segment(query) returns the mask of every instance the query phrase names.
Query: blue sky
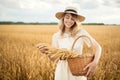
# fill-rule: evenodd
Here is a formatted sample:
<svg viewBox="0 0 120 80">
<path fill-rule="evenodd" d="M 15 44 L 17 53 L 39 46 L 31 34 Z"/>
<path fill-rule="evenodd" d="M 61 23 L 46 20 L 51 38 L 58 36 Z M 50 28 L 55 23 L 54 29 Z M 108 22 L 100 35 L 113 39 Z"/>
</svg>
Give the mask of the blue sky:
<svg viewBox="0 0 120 80">
<path fill-rule="evenodd" d="M 16 22 L 20 21 L 25 22 L 58 22 L 58 21 L 55 17 L 55 13 L 59 11 L 64 11 L 64 8 L 67 6 L 72 6 L 70 5 L 77 7 L 78 9 L 79 14 L 80 14 L 86 17 L 86 21 L 85 19 L 84 23 L 97 23 L 114 24 L 120 24 L 120 0 L 0 0 L 0 21 L 14 21 Z"/>
</svg>

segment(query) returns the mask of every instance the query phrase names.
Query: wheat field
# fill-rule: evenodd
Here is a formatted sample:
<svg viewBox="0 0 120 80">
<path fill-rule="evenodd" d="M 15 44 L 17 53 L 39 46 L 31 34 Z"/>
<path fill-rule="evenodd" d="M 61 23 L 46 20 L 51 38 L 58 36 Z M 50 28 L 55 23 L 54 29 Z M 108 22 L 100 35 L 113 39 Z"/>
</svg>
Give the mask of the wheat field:
<svg viewBox="0 0 120 80">
<path fill-rule="evenodd" d="M 56 63 L 52 62 L 47 56 L 41 53 L 40 52 L 36 47 L 36 44 L 43 42 L 46 43 L 51 44 L 52 36 L 54 33 L 58 31 L 58 29 L 57 25 L 0 25 L 0 80 L 54 80 L 54 70 L 55 72 Z M 102 53 L 95 75 L 92 77 L 88 78 L 88 80 L 120 80 L 120 26 L 96 25 L 85 25 L 83 26 L 100 44 L 102 48 Z"/>
</svg>

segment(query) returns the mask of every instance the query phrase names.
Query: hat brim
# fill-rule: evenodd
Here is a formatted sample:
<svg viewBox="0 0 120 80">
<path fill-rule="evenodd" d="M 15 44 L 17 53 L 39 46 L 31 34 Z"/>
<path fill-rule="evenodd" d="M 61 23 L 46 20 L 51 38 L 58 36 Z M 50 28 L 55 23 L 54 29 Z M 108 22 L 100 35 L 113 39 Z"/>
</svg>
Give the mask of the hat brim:
<svg viewBox="0 0 120 80">
<path fill-rule="evenodd" d="M 81 22 L 85 20 L 85 17 L 76 13 L 72 12 L 57 12 L 55 16 L 56 16 L 57 20 L 58 19 L 64 18 L 63 17 L 65 13 L 69 13 L 77 15 L 77 19 Z"/>
</svg>

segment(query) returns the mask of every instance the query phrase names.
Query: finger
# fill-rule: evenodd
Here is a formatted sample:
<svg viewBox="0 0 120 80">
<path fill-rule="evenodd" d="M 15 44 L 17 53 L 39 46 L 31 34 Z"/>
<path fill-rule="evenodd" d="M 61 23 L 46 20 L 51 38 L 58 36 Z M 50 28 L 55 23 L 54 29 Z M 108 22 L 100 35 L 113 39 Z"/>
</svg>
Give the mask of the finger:
<svg viewBox="0 0 120 80">
<path fill-rule="evenodd" d="M 48 51 L 48 49 L 43 47 L 44 48 L 39 48 L 39 50 Z"/>
<path fill-rule="evenodd" d="M 44 50 L 42 49 L 38 49 L 43 53 L 44 53 Z"/>
<path fill-rule="evenodd" d="M 46 47 L 44 47 L 44 50 L 46 51 L 50 50 Z"/>
<path fill-rule="evenodd" d="M 95 73 L 91 71 L 88 76 L 89 77 L 90 77 Z"/>
<path fill-rule="evenodd" d="M 91 73 L 90 73 L 86 76 L 89 77 L 91 76 Z"/>
<path fill-rule="evenodd" d="M 44 45 L 39 44 L 35 46 L 38 48 L 41 48 L 45 46 L 46 45 Z"/>
<path fill-rule="evenodd" d="M 44 47 L 38 49 L 43 53 L 47 54 L 48 53 L 48 49 Z"/>
<path fill-rule="evenodd" d="M 45 51 L 44 48 L 39 48 L 39 50 L 43 53 Z"/>
<path fill-rule="evenodd" d="M 91 67 L 89 67 L 87 72 L 86 76 L 89 76 L 92 71 L 90 70 L 92 70 Z"/>
<path fill-rule="evenodd" d="M 86 76 L 88 77 L 90 73 L 90 70 L 88 70 Z"/>
<path fill-rule="evenodd" d="M 37 47 L 39 48 L 44 48 L 46 46 L 41 45 L 39 46 Z"/>
<path fill-rule="evenodd" d="M 38 48 L 39 46 L 43 46 L 41 44 L 37 44 L 36 47 Z"/>
<path fill-rule="evenodd" d="M 40 49 L 47 50 L 49 49 L 45 46 L 41 46 L 37 47 Z"/>
<path fill-rule="evenodd" d="M 50 52 L 47 50 L 45 50 L 45 54 L 48 54 Z"/>
<path fill-rule="evenodd" d="M 86 76 L 88 77 L 92 76 L 95 72 L 96 71 L 91 68 L 89 68 L 87 73 Z"/>
<path fill-rule="evenodd" d="M 39 48 L 43 46 L 42 45 L 38 45 L 35 47 Z"/>
<path fill-rule="evenodd" d="M 83 70 L 87 70 L 85 69 L 89 68 L 89 64 L 86 66 L 85 67 Z"/>
<path fill-rule="evenodd" d="M 93 76 L 95 73 L 95 71 L 91 71 L 89 77 Z"/>
</svg>

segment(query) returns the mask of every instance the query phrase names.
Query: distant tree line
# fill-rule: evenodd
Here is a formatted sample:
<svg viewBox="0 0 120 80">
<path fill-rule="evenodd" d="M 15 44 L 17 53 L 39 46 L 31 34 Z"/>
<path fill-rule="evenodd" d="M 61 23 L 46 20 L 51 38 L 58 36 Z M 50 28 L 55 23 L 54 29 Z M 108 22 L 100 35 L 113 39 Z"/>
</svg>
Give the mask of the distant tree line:
<svg viewBox="0 0 120 80">
<path fill-rule="evenodd" d="M 22 22 L 18 22 L 6 21 L 1 21 L 0 24 L 9 24 L 7 25 L 14 24 L 25 24 L 38 25 L 57 25 L 57 23 L 53 22 L 49 23 L 45 23 L 33 22 L 28 23 Z M 104 25 L 104 23 L 82 23 L 82 25 Z"/>
<path fill-rule="evenodd" d="M 54 25 L 58 24 L 53 22 L 49 23 L 44 23 L 32 22 L 27 23 L 23 22 L 18 22 L 6 21 L 1 21 L 0 24 L 9 24 L 7 25 L 14 24 L 25 24 L 38 25 L 46 25 L 44 24 L 48 25 L 46 24 L 50 25 Z"/>
<path fill-rule="evenodd" d="M 82 23 L 82 25 L 104 25 L 104 23 Z"/>
</svg>

